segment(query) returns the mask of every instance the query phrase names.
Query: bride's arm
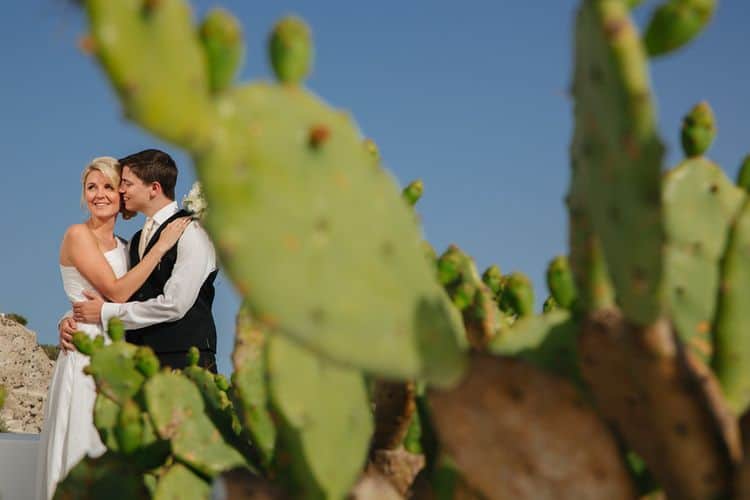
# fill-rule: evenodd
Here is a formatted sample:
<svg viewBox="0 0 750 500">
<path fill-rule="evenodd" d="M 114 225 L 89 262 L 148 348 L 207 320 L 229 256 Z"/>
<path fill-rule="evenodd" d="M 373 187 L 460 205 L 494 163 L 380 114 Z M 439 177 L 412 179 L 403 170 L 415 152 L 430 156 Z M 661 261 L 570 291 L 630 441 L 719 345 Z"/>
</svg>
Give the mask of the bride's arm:
<svg viewBox="0 0 750 500">
<path fill-rule="evenodd" d="M 63 246 L 73 265 L 96 290 L 111 301 L 118 302 L 125 302 L 139 289 L 158 264 L 163 256 L 177 241 L 184 230 L 190 222 L 189 218 L 180 218 L 169 224 L 161 233 L 157 242 L 137 265 L 119 279 L 115 275 L 111 267 L 98 247 L 96 239 L 89 229 L 82 225 L 74 225 L 67 231 L 63 240 Z"/>
</svg>

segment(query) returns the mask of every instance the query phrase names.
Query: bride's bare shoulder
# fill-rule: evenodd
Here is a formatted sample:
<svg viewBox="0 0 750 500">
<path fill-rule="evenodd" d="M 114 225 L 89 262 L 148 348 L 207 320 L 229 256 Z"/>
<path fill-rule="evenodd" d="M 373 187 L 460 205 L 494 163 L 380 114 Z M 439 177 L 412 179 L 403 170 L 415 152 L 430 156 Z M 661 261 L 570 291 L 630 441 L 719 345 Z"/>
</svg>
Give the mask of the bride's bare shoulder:
<svg viewBox="0 0 750 500">
<path fill-rule="evenodd" d="M 62 246 L 71 245 L 77 245 L 83 243 L 88 243 L 93 240 L 95 240 L 93 235 L 88 227 L 82 223 L 74 224 L 68 227 L 63 237 Z"/>
</svg>

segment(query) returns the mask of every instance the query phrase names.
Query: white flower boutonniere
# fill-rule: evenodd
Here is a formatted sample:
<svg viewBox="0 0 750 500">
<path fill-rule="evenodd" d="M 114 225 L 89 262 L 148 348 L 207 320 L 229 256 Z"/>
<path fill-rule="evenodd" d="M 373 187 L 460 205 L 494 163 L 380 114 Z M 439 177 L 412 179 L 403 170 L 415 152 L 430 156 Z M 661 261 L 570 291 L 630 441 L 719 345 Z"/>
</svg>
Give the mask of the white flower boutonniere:
<svg viewBox="0 0 750 500">
<path fill-rule="evenodd" d="M 200 182 L 196 181 L 187 195 L 183 197 L 182 203 L 182 207 L 186 210 L 194 214 L 194 217 L 198 219 L 203 219 L 208 208 L 208 206 L 204 196 Z"/>
</svg>

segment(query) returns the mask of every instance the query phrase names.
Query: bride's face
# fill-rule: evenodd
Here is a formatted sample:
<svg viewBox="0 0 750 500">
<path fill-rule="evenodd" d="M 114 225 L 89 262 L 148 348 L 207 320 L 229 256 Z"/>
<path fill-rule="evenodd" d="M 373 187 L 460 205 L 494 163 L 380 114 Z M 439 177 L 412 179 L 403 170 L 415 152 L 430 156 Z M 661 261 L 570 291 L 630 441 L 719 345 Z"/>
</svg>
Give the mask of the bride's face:
<svg viewBox="0 0 750 500">
<path fill-rule="evenodd" d="M 105 218 L 114 217 L 118 214 L 120 207 L 120 198 L 117 185 L 116 187 L 110 179 L 98 170 L 92 170 L 86 177 L 84 185 L 85 198 L 89 212 L 94 216 L 98 218 Z"/>
</svg>

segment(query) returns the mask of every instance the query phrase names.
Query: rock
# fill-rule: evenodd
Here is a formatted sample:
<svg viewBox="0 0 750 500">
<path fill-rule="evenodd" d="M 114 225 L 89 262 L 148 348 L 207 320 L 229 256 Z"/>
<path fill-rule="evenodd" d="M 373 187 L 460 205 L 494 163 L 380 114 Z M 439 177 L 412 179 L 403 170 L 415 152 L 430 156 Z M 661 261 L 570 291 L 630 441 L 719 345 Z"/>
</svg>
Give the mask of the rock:
<svg viewBox="0 0 750 500">
<path fill-rule="evenodd" d="M 0 413 L 0 419 L 10 432 L 27 433 L 40 433 L 43 421 L 43 407 L 54 366 L 54 362 L 49 359 L 45 352 L 37 343 L 36 334 L 12 319 L 0 316 L 0 384 L 7 389 L 5 403 Z"/>
</svg>

